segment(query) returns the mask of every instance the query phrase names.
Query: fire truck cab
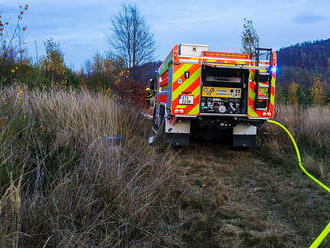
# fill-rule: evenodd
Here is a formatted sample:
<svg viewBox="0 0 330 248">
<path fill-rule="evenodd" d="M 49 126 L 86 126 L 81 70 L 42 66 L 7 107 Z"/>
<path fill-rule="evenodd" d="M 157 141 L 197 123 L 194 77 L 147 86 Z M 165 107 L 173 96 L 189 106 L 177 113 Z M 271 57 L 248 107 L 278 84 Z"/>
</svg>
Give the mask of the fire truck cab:
<svg viewBox="0 0 330 248">
<path fill-rule="evenodd" d="M 190 44 L 175 45 L 158 70 L 157 79 L 154 85 L 155 95 L 153 121 L 153 128 L 156 133 L 163 127 L 167 140 L 174 145 L 188 145 L 192 136 L 202 137 L 214 137 L 226 134 L 231 135 L 232 147 L 249 147 L 254 146 L 257 132 L 257 127 L 262 125 L 266 120 L 273 117 L 274 111 L 274 102 L 276 67 L 276 53 L 270 49 L 258 48 L 254 60 L 248 54 L 240 53 L 213 52 L 208 50 L 208 45 Z"/>
</svg>

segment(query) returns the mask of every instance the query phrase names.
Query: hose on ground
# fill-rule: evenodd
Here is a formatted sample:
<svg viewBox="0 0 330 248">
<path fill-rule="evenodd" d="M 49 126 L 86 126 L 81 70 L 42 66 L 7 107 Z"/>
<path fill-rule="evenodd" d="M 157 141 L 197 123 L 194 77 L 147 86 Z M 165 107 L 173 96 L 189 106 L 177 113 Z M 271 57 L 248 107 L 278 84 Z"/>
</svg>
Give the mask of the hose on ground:
<svg viewBox="0 0 330 248">
<path fill-rule="evenodd" d="M 289 136 L 294 146 L 297 156 L 299 166 L 304 173 L 312 180 L 329 193 L 330 193 L 330 188 L 321 182 L 313 176 L 304 168 L 302 164 L 301 159 L 300 153 L 297 145 L 292 135 L 285 126 L 284 126 L 280 123 L 276 121 L 272 120 L 268 120 L 269 123 L 272 123 L 282 128 Z"/>
<path fill-rule="evenodd" d="M 280 127 L 287 133 L 291 140 L 294 146 L 296 153 L 298 161 L 299 166 L 304 173 L 313 181 L 329 193 L 330 193 L 330 191 L 329 187 L 324 184 L 313 176 L 304 168 L 302 164 L 301 159 L 300 153 L 297 145 L 292 135 L 286 127 L 280 123 L 276 121 L 272 120 L 268 120 L 268 122 L 276 125 Z M 317 248 L 322 242 L 330 232 L 330 221 L 327 226 L 325 228 L 317 238 L 312 244 L 310 247 L 311 248 Z"/>
</svg>

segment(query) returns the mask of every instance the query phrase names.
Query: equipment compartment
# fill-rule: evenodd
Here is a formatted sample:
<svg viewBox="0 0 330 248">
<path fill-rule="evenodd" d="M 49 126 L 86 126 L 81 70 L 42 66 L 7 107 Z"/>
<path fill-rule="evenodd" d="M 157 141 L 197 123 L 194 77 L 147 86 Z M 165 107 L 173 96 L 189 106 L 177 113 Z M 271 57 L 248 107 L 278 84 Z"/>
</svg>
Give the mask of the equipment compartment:
<svg viewBox="0 0 330 248">
<path fill-rule="evenodd" d="M 202 86 L 200 112 L 202 113 L 225 114 L 247 114 L 247 95 L 249 76 L 249 70 L 245 69 L 239 69 L 216 67 L 211 66 L 203 65 L 202 78 Z"/>
</svg>

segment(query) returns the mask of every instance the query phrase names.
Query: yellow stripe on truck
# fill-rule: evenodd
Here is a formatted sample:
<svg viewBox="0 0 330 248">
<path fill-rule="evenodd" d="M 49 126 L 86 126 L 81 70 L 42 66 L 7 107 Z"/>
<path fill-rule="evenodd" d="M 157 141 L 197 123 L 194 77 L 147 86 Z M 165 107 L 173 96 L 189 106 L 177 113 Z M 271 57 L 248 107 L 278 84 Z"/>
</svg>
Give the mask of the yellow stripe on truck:
<svg viewBox="0 0 330 248">
<path fill-rule="evenodd" d="M 251 106 L 248 106 L 248 115 L 251 117 L 259 117 L 257 113 L 253 110 Z"/>
<path fill-rule="evenodd" d="M 194 73 L 179 86 L 173 93 L 172 98 L 173 100 L 177 98 L 181 92 L 182 92 L 187 88 L 196 80 L 200 77 L 201 73 L 201 68 L 199 67 Z"/>
<path fill-rule="evenodd" d="M 195 106 L 188 114 L 189 115 L 197 115 L 199 111 L 199 104 Z"/>
<path fill-rule="evenodd" d="M 192 94 L 194 97 L 195 99 L 200 93 L 200 86 L 196 87 L 196 88 L 192 93 Z"/>
<path fill-rule="evenodd" d="M 192 95 L 194 96 L 194 100 L 198 95 L 199 97 L 200 92 L 200 88 L 199 86 L 190 94 L 188 95 Z M 186 105 L 177 105 L 176 109 L 177 108 L 185 108 L 188 106 Z M 193 108 L 199 107 L 199 104 L 198 104 Z M 191 111 L 194 111 L 192 110 L 188 113 L 189 115 Z"/>
<path fill-rule="evenodd" d="M 193 65 L 194 64 L 183 64 L 173 75 L 173 83 L 179 79 L 184 73 L 184 72 L 189 70 Z"/>
</svg>

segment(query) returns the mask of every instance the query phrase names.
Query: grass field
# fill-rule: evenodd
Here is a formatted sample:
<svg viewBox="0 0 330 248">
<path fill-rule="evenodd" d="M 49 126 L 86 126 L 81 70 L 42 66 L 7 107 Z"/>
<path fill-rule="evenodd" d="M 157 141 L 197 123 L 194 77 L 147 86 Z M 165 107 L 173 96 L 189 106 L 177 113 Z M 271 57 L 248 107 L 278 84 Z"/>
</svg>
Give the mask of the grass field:
<svg viewBox="0 0 330 248">
<path fill-rule="evenodd" d="M 159 142 L 154 146 L 149 146 L 146 141 L 151 134 L 150 122 L 141 116 L 138 109 L 118 104 L 114 98 L 101 94 L 94 94 L 84 91 L 29 91 L 19 87 L 1 90 L 0 103 L 0 246 L 5 247 L 268 247 L 306 247 L 322 230 L 330 219 L 329 211 L 330 197 L 299 171 L 292 146 L 281 130 L 274 126 L 264 125 L 259 134 L 257 147 L 248 151 L 237 151 L 224 144 L 204 143 L 194 143 L 189 147 L 173 150 Z M 287 125 L 297 139 L 306 168 L 329 186 L 330 182 L 329 160 L 330 156 L 330 111 L 328 107 L 317 107 L 301 109 L 290 106 L 278 106 L 276 119 Z M 121 141 L 114 141 L 109 138 L 123 136 Z M 329 241 L 324 242 L 323 247 L 329 246 Z"/>
</svg>

